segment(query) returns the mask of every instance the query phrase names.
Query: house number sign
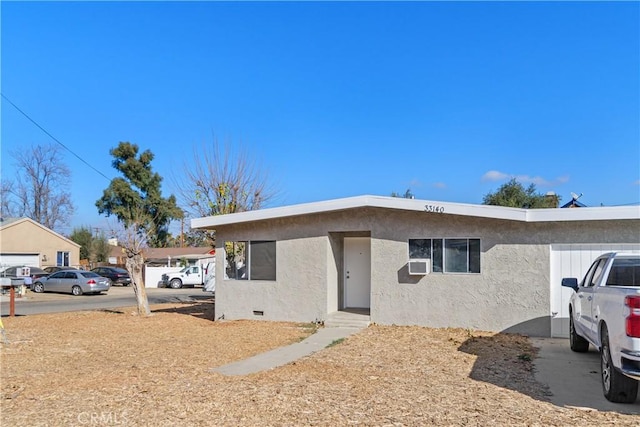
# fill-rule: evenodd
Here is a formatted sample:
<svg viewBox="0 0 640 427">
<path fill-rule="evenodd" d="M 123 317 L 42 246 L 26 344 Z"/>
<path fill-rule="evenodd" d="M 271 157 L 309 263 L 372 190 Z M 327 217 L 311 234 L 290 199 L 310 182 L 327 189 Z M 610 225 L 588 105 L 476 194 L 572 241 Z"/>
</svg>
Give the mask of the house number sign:
<svg viewBox="0 0 640 427">
<path fill-rule="evenodd" d="M 439 213 L 444 213 L 444 206 L 434 205 L 425 205 L 425 210 L 426 212 Z"/>
</svg>

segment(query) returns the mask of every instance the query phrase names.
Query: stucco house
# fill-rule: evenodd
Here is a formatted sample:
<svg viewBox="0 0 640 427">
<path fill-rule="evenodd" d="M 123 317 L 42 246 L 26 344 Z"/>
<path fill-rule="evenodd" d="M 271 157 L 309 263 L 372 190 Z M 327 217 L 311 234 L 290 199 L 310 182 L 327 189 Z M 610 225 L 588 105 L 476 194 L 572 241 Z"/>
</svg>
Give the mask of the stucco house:
<svg viewBox="0 0 640 427">
<path fill-rule="evenodd" d="M 200 260 L 210 258 L 215 254 L 215 250 L 210 247 L 179 247 L 175 248 L 146 248 L 144 252 L 145 264 L 148 266 L 179 266 L 183 263 L 187 265 L 193 265 Z"/>
<path fill-rule="evenodd" d="M 79 267 L 80 245 L 33 220 L 26 218 L 0 218 L 0 266 L 10 266 L 21 265 L 44 268 L 50 266 L 70 266 Z"/>
<path fill-rule="evenodd" d="M 354 308 L 365 309 L 373 323 L 389 325 L 419 325 L 435 327 L 457 327 L 522 333 L 537 336 L 566 336 L 568 332 L 568 299 L 573 291 L 560 286 L 561 277 L 581 277 L 594 258 L 601 253 L 614 250 L 640 252 L 640 206 L 567 209 L 524 209 L 374 196 L 348 198 L 193 219 L 191 228 L 216 229 L 216 316 L 228 319 L 258 319 L 308 322 L 327 319 L 333 313 Z"/>
</svg>

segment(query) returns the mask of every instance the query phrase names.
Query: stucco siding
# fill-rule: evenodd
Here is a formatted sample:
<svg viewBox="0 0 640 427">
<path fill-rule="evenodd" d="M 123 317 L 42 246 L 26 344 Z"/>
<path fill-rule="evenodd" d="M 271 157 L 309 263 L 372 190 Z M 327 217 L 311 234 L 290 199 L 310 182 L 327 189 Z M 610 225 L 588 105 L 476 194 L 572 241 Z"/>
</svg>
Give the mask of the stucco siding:
<svg viewBox="0 0 640 427">
<path fill-rule="evenodd" d="M 69 261 L 71 266 L 79 266 L 79 245 L 60 236 L 53 232 L 30 221 L 18 221 L 5 226 L 2 230 L 0 237 L 0 249 L 4 254 L 17 253 L 34 253 L 39 254 L 40 267 L 52 266 L 56 266 L 56 257 L 58 251 L 69 252 Z M 46 256 L 46 261 L 42 259 Z"/>
<path fill-rule="evenodd" d="M 217 277 L 224 277 L 224 241 L 275 240 L 277 247 L 277 280 L 273 282 L 249 281 L 217 281 L 216 315 L 231 319 L 245 318 L 261 318 L 268 320 L 310 321 L 326 319 L 327 314 L 342 307 L 344 237 L 366 236 L 371 238 L 371 321 L 378 324 L 419 325 L 437 327 L 459 327 L 497 331 L 519 332 L 533 335 L 550 336 L 550 248 L 552 244 L 601 243 L 636 243 L 640 241 L 640 220 L 575 221 L 567 222 L 533 222 L 365 207 L 354 209 L 217 226 Z M 481 273 L 463 274 L 433 273 L 422 276 L 408 275 L 408 240 L 415 238 L 475 238 L 481 241 Z M 265 315 L 256 317 L 253 311 L 262 311 Z"/>
<path fill-rule="evenodd" d="M 216 284 L 216 316 L 234 319 L 249 319 L 281 320 L 307 322 L 323 319 L 327 309 L 327 269 L 328 237 L 312 237 L 314 238 L 281 240 L 276 240 L 276 281 L 246 280 L 218 280 Z M 224 269 L 223 247 L 217 249 L 216 277 L 224 277 Z M 217 238 L 224 237 L 222 233 Z M 243 239 L 233 239 L 239 241 Z"/>
<path fill-rule="evenodd" d="M 372 232 L 372 298 L 371 321 L 382 324 L 413 325 L 427 325 L 437 327 L 464 327 L 491 330 L 503 330 L 532 319 L 546 316 L 548 312 L 548 269 L 545 264 L 548 257 L 548 248 L 543 245 L 527 244 L 503 245 L 488 237 L 495 232 L 495 221 L 434 214 L 419 215 L 402 213 L 393 218 L 386 214 L 384 225 Z M 422 276 L 410 276 L 407 269 L 408 255 L 408 241 L 412 238 L 481 238 L 481 270 L 480 274 L 433 273 Z M 506 221 L 501 226 L 502 233 L 512 234 L 509 238 L 517 240 L 518 230 L 507 231 L 511 227 L 517 227 L 516 223 Z"/>
</svg>

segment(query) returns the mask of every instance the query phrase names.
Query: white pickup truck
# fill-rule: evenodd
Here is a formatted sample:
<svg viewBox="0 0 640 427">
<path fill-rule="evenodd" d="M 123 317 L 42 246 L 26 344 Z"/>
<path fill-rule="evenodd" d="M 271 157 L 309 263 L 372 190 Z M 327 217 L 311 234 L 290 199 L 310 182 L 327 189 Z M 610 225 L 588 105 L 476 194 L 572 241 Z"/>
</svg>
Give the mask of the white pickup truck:
<svg viewBox="0 0 640 427">
<path fill-rule="evenodd" d="M 600 351 L 602 388 L 605 396 L 609 401 L 620 403 L 632 403 L 636 400 L 640 375 L 640 255 L 609 253 L 600 256 L 595 260 L 580 283 L 576 278 L 562 278 L 562 286 L 571 287 L 575 291 L 570 300 L 570 348 L 576 352 L 586 352 L 591 344 Z"/>
<path fill-rule="evenodd" d="M 215 263 L 208 263 L 189 266 L 187 266 L 176 272 L 164 273 L 157 287 L 170 287 L 176 289 L 184 287 L 194 287 L 197 285 L 202 285 L 204 290 L 214 292 L 215 290 Z"/>
</svg>

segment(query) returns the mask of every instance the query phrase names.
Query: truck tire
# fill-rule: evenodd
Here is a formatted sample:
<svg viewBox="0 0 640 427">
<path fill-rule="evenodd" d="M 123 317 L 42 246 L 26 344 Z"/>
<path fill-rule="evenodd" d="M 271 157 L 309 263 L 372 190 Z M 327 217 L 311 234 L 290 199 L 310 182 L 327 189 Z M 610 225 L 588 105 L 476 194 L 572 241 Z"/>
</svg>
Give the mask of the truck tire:
<svg viewBox="0 0 640 427">
<path fill-rule="evenodd" d="M 579 352 L 583 353 L 588 351 L 589 343 L 586 339 L 581 336 L 577 334 L 574 323 L 572 310 L 570 309 L 569 317 L 570 327 L 569 335 L 570 341 L 570 346 L 571 350 L 575 352 Z"/>
<path fill-rule="evenodd" d="M 601 333 L 601 373 L 603 392 L 605 397 L 610 401 L 616 403 L 632 403 L 636 400 L 638 388 L 638 381 L 627 377 L 617 370 L 613 364 L 611 358 L 608 331 L 606 325 L 603 325 Z"/>
<path fill-rule="evenodd" d="M 170 281 L 170 287 L 174 289 L 177 289 L 182 288 L 182 282 L 180 279 L 176 278 L 175 278 Z"/>
</svg>

